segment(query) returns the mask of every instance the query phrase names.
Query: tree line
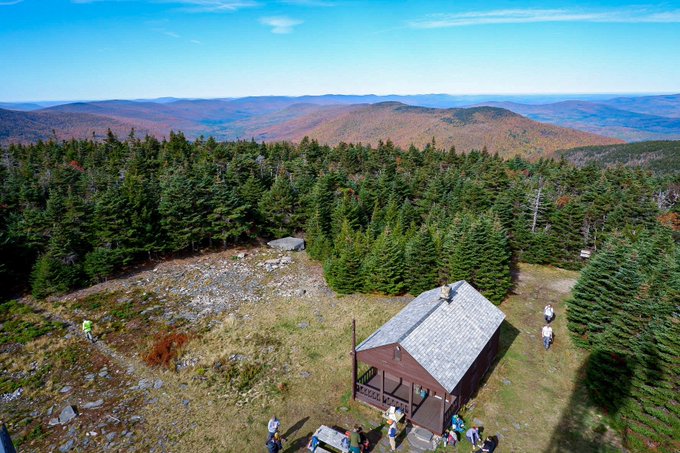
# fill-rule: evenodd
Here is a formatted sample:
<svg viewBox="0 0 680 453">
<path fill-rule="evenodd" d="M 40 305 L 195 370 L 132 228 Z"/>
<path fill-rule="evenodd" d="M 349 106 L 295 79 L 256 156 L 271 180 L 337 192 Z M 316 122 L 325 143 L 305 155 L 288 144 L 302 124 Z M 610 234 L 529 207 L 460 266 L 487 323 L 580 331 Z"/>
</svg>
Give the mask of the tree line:
<svg viewBox="0 0 680 453">
<path fill-rule="evenodd" d="M 677 214 L 677 205 L 668 203 L 677 180 L 652 176 L 643 170 L 576 168 L 563 161 L 544 160 L 529 162 L 519 158 L 504 160 L 483 150 L 466 153 L 437 149 L 435 144 L 402 150 L 387 142 L 376 145 L 344 144 L 329 148 L 306 138 L 299 144 L 244 141 L 219 143 L 211 138 L 190 142 L 180 133 L 171 133 L 168 140 L 130 136 L 121 141 L 110 132 L 106 139 L 39 142 L 30 146 L 12 145 L 2 150 L 0 173 L 0 276 L 4 290 L 19 282 L 28 283 L 37 298 L 107 278 L 134 263 L 169 254 L 227 245 L 260 237 L 276 237 L 305 232 L 310 255 L 322 261 L 329 284 L 338 292 L 416 293 L 446 281 L 466 279 L 498 304 L 511 287 L 510 270 L 512 259 L 579 269 L 581 248 L 599 249 L 610 236 L 626 229 L 656 228 L 660 214 Z"/>
<path fill-rule="evenodd" d="M 653 231 L 631 231 L 611 239 L 584 269 L 568 304 L 568 325 L 576 343 L 591 352 L 586 368 L 586 384 L 593 400 L 611 414 L 616 426 L 623 434 L 626 445 L 637 451 L 655 450 L 665 452 L 679 451 L 680 445 L 680 369 L 678 365 L 680 349 L 680 250 L 669 229 L 660 228 Z"/>
</svg>

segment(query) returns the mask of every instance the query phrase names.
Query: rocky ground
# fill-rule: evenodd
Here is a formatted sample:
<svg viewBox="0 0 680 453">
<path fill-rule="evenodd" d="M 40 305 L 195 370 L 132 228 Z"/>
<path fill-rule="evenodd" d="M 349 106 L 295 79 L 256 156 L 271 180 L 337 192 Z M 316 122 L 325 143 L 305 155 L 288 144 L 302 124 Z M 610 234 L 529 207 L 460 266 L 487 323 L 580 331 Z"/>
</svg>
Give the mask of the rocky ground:
<svg viewBox="0 0 680 453">
<path fill-rule="evenodd" d="M 267 248 L 238 249 L 163 262 L 153 268 L 122 278 L 111 280 L 49 301 L 36 301 L 28 296 L 18 302 L 32 311 L 32 315 L 59 326 L 28 342 L 3 341 L 0 347 L 2 389 L 9 391 L 0 395 L 0 417 L 7 425 L 15 442 L 21 445 L 21 451 L 127 451 L 144 450 L 145 418 L 138 414 L 144 407 L 155 404 L 164 389 L 163 375 L 168 371 L 147 366 L 143 361 L 144 352 L 157 335 L 176 330 L 201 335 L 237 314 L 242 305 L 260 303 L 264 297 L 310 298 L 330 293 L 319 273 L 292 275 L 282 272 L 294 262 L 293 254 L 275 251 Z M 94 320 L 96 342 L 92 345 L 83 338 L 79 326 L 84 318 Z M 172 364 L 179 369 L 190 367 L 199 360 L 181 356 Z M 161 438 L 160 449 L 165 451 Z"/>
</svg>

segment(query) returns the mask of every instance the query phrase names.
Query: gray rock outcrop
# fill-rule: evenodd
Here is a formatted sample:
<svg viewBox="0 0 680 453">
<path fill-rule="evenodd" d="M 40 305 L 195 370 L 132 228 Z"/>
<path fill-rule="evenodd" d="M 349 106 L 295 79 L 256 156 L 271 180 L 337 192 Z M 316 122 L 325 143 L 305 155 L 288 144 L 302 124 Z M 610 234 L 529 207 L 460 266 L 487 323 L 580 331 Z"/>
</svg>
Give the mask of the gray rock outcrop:
<svg viewBox="0 0 680 453">
<path fill-rule="evenodd" d="M 287 237 L 285 238 L 279 239 L 268 242 L 267 245 L 272 248 L 285 251 L 301 251 L 305 249 L 305 241 L 302 239 L 291 237 Z"/>
</svg>

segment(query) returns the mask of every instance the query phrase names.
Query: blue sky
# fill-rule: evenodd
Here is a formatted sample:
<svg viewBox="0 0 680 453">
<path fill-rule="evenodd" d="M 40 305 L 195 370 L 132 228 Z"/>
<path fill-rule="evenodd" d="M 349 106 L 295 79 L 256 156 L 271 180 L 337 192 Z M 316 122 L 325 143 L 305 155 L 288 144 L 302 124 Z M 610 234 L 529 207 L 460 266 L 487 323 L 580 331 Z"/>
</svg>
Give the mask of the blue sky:
<svg viewBox="0 0 680 453">
<path fill-rule="evenodd" d="M 455 94 L 562 93 L 629 93 L 680 92 L 680 1 L 649 4 L 628 2 L 484 1 L 220 0 L 0 0 L 0 101 L 181 97 L 235 97 L 253 95 L 450 93 Z"/>
</svg>

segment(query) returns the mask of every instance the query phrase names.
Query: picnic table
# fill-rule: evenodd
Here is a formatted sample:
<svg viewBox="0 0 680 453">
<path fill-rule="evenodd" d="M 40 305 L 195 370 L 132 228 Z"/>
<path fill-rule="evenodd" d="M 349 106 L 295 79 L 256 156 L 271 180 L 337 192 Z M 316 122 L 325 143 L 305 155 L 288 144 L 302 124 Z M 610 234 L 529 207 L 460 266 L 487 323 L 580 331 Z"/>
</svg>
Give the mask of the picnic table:
<svg viewBox="0 0 680 453">
<path fill-rule="evenodd" d="M 319 441 L 326 445 L 334 448 L 341 452 L 346 453 L 350 452 L 348 448 L 342 446 L 342 439 L 346 437 L 345 433 L 326 426 L 325 425 L 321 425 L 312 436 L 316 436 Z M 319 450 L 317 447 L 317 453 Z"/>
</svg>

